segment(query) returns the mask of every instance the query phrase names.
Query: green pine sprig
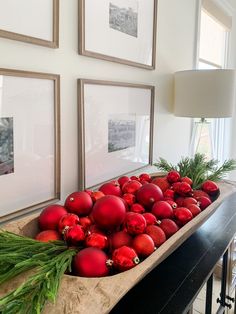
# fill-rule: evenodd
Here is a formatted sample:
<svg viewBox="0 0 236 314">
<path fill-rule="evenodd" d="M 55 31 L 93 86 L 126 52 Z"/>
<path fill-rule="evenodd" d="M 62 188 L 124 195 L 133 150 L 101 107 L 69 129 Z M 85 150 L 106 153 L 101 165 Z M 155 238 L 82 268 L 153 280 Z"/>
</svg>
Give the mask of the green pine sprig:
<svg viewBox="0 0 236 314">
<path fill-rule="evenodd" d="M 204 154 L 196 153 L 192 158 L 188 157 L 182 157 L 179 163 L 176 165 L 169 163 L 164 159 L 160 158 L 158 162 L 154 164 L 158 169 L 162 171 L 167 172 L 174 170 L 178 171 L 182 177 L 187 176 L 192 179 L 193 183 L 193 188 L 198 189 L 204 181 L 209 180 L 215 181 L 215 182 L 220 180 L 229 172 L 236 169 L 236 160 L 232 159 L 227 160 L 218 168 L 218 161 L 214 159 L 208 160 Z"/>
</svg>

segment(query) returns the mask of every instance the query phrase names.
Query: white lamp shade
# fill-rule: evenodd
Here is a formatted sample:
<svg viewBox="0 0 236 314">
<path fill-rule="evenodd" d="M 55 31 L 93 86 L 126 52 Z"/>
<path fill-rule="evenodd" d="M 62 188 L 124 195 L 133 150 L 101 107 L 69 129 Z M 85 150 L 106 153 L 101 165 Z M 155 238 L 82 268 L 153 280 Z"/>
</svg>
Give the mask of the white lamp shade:
<svg viewBox="0 0 236 314">
<path fill-rule="evenodd" d="M 176 72 L 175 75 L 175 89 L 174 112 L 176 116 L 184 117 L 205 118 L 218 118 L 231 117 L 233 113 L 236 79 L 236 70 L 220 69 L 215 70 L 192 70 Z"/>
</svg>

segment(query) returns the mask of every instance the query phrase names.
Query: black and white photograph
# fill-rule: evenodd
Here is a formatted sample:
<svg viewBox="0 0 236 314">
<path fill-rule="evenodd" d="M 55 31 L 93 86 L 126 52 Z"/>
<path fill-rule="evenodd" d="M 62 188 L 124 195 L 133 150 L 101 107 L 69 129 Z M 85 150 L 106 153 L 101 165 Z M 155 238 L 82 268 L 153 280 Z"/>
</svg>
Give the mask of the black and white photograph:
<svg viewBox="0 0 236 314">
<path fill-rule="evenodd" d="M 4 175 L 9 174 L 14 172 L 14 159 L 13 128 L 13 118 L 7 117 L 5 118 L 0 118 L 0 175 Z"/>
<path fill-rule="evenodd" d="M 109 26 L 113 29 L 134 37 L 138 38 L 138 2 L 136 1 L 123 1 L 116 1 L 112 0 L 114 1 L 109 3 Z"/>
<path fill-rule="evenodd" d="M 134 116 L 131 115 L 126 118 L 128 119 L 120 118 L 119 119 L 119 114 L 117 117 L 113 115 L 109 117 L 108 124 L 108 153 L 112 153 L 111 152 L 123 150 L 135 146 L 136 130 L 136 121 L 134 120 Z"/>
</svg>

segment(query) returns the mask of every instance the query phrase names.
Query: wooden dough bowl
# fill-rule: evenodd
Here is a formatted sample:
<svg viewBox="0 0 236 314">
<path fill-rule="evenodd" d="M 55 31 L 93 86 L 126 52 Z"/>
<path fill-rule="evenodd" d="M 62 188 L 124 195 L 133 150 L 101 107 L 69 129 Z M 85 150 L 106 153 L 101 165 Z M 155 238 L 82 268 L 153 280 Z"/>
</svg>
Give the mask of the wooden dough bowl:
<svg viewBox="0 0 236 314">
<path fill-rule="evenodd" d="M 141 263 L 132 269 L 125 272 L 110 276 L 99 278 L 87 278 L 64 275 L 62 280 L 57 299 L 55 304 L 48 303 L 45 307 L 43 313 L 58 314 L 99 314 L 108 313 L 122 297 L 129 290 L 151 271 L 155 267 L 159 264 L 187 239 L 201 225 L 212 215 L 220 204 L 230 195 L 236 191 L 236 184 L 229 181 L 219 182 L 220 191 L 220 195 L 215 202 L 214 202 L 196 217 L 184 226 L 153 253 Z M 3 228 L 9 231 L 27 236 L 34 237 L 38 231 L 37 220 L 37 215 L 32 215 L 8 224 Z M 0 296 L 2 296 L 16 287 L 26 279 L 27 274 L 23 274 L 2 285 L 0 291 Z"/>
</svg>

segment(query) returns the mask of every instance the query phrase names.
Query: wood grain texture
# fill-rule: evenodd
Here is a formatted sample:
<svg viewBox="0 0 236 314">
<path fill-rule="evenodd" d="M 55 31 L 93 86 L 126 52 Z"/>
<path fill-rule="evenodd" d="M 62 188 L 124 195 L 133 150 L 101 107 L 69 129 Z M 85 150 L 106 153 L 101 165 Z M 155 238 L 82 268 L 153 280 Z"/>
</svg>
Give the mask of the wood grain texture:
<svg viewBox="0 0 236 314">
<path fill-rule="evenodd" d="M 155 267 L 159 264 L 188 238 L 205 221 L 215 212 L 218 207 L 227 197 L 236 192 L 236 182 L 225 181 L 218 184 L 221 192 L 219 198 L 200 214 L 183 227 L 152 254 L 141 263 L 131 270 L 112 276 L 97 278 L 86 278 L 64 275 L 61 284 L 57 300 L 55 304 L 47 304 L 43 313 L 58 314 L 102 314 L 108 313 L 114 306 L 125 294 L 129 290 Z M 23 234 L 29 236 L 34 236 L 37 232 L 37 217 L 34 215 L 12 223 L 4 227 L 5 229 L 19 234 Z M 5 294 L 20 283 L 27 275 L 22 275 L 17 278 L 1 286 L 0 296 Z"/>
</svg>

